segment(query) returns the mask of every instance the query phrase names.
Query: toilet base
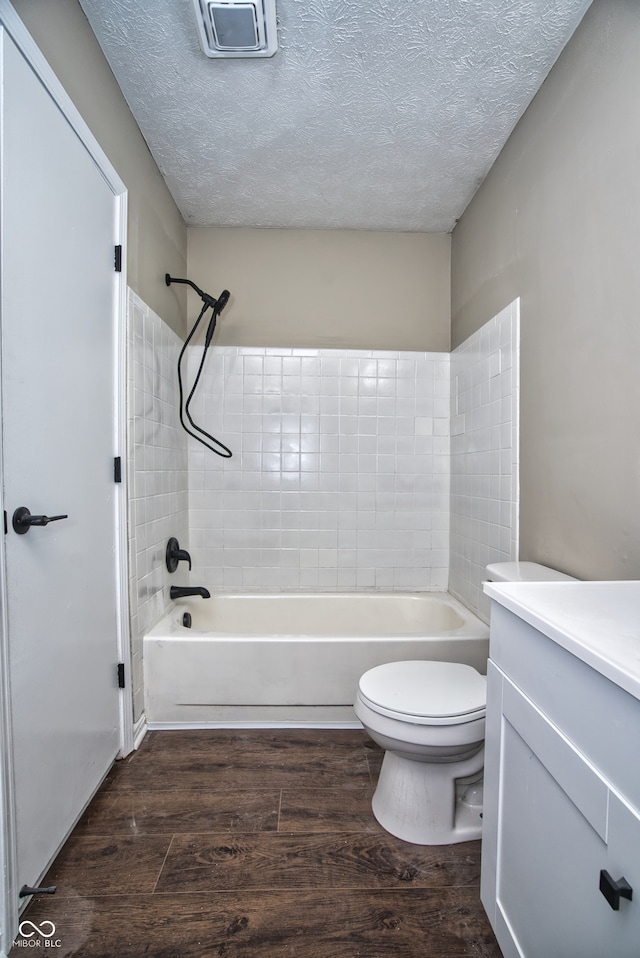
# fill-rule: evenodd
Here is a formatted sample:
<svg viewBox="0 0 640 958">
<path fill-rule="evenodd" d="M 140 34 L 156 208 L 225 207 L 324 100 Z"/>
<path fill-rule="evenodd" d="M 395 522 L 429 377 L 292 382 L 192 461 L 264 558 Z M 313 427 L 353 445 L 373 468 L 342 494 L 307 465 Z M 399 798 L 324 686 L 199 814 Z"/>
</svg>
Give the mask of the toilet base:
<svg viewBox="0 0 640 958">
<path fill-rule="evenodd" d="M 378 784 L 372 802 L 373 815 L 384 829 L 402 840 L 418 845 L 444 845 L 480 839 L 482 832 L 482 805 L 470 804 L 457 794 L 456 783 L 458 779 L 471 777 L 483 769 L 485 748 L 481 746 L 476 753 L 464 761 L 433 763 L 410 760 L 390 751 L 385 753 Z"/>
</svg>

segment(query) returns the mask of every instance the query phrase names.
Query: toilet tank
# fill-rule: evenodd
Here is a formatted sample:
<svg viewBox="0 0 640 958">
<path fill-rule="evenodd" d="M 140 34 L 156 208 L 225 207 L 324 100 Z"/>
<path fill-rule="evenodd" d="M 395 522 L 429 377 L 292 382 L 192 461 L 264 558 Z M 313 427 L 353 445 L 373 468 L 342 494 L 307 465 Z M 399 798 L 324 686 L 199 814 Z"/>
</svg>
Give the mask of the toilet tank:
<svg viewBox="0 0 640 958">
<path fill-rule="evenodd" d="M 510 561 L 493 563 L 486 566 L 487 581 L 496 582 L 532 582 L 555 581 L 578 581 L 573 577 L 534 562 L 522 561 Z"/>
</svg>

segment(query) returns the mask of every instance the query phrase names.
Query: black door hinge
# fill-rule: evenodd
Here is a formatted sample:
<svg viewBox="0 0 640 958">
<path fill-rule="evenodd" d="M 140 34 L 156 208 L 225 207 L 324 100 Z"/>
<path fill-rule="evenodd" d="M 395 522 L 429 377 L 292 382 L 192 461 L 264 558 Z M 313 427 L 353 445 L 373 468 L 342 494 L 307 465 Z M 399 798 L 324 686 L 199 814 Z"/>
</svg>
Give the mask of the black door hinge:
<svg viewBox="0 0 640 958">
<path fill-rule="evenodd" d="M 121 458 L 122 457 L 118 456 L 114 458 L 114 482 L 118 483 L 122 483 L 122 463 Z"/>
<path fill-rule="evenodd" d="M 4 533 L 7 534 L 8 530 L 8 519 L 6 509 L 4 512 Z"/>
<path fill-rule="evenodd" d="M 115 253 L 114 260 L 114 267 L 116 272 L 122 272 L 122 245 L 116 245 L 114 249 Z"/>
<path fill-rule="evenodd" d="M 117 667 L 118 681 L 118 686 L 121 690 L 125 688 L 125 667 L 124 663 L 118 663 Z"/>
</svg>

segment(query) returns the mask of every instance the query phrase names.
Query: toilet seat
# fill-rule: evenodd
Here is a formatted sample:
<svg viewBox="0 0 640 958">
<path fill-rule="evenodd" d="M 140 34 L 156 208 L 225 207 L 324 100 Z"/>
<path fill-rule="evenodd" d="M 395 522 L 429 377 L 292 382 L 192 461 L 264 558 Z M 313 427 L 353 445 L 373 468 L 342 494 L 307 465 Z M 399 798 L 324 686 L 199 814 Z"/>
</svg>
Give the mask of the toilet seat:
<svg viewBox="0 0 640 958">
<path fill-rule="evenodd" d="M 362 702 L 375 712 L 402 721 L 425 725 L 452 725 L 471 722 L 484 718 L 486 703 L 486 678 L 470 666 L 458 663 L 419 660 L 387 663 L 367 671 L 361 678 L 359 684 L 359 695 Z"/>
</svg>

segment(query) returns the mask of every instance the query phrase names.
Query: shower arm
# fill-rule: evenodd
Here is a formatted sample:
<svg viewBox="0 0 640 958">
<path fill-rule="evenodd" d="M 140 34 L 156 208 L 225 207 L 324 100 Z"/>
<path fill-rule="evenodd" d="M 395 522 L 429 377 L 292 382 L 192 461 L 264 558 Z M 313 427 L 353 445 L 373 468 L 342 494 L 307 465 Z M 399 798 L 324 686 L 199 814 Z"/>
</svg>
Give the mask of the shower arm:
<svg viewBox="0 0 640 958">
<path fill-rule="evenodd" d="M 193 288 L 194 291 L 199 295 L 206 307 L 211 308 L 215 310 L 218 302 L 218 300 L 201 290 L 196 284 L 189 280 L 172 277 L 167 273 L 165 276 L 166 285 L 169 286 L 173 283 L 185 284 Z"/>
</svg>

